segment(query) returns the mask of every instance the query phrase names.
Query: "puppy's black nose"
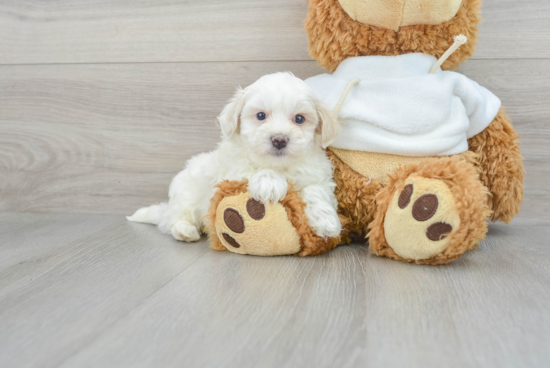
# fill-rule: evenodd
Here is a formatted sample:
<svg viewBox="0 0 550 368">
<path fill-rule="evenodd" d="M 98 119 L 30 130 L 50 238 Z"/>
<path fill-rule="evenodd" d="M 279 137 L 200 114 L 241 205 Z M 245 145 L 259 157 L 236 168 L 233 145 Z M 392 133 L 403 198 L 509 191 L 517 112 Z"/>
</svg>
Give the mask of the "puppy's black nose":
<svg viewBox="0 0 550 368">
<path fill-rule="evenodd" d="M 271 138 L 272 144 L 275 148 L 280 149 L 285 148 L 289 140 L 288 137 L 280 135 L 276 135 L 278 136 L 274 136 Z"/>
</svg>

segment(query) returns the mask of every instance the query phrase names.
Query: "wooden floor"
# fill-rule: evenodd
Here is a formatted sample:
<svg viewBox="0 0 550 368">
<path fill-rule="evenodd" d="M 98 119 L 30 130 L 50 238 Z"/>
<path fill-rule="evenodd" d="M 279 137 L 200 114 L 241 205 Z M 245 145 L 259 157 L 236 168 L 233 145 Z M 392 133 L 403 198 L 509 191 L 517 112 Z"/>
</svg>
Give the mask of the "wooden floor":
<svg viewBox="0 0 550 368">
<path fill-rule="evenodd" d="M 526 170 L 525 199 L 521 214 L 510 226 L 494 225 L 480 249 L 447 266 L 425 267 L 405 264 L 369 255 L 366 246 L 345 246 L 322 256 L 302 259 L 294 257 L 259 258 L 211 251 L 205 243 L 181 244 L 150 226 L 128 223 L 122 215 L 166 198 L 169 181 L 191 156 L 214 148 L 221 134 L 213 121 L 238 84 L 246 86 L 267 72 L 291 71 L 303 79 L 323 72 L 309 56 L 303 22 L 307 9 L 306 0 L 87 0 L 0 0 L 0 368 L 101 367 L 335 367 L 515 367 L 550 367 L 550 82 L 550 0 L 483 0 L 483 16 L 477 53 L 458 70 L 493 91 L 503 102 L 520 135 Z"/>
<path fill-rule="evenodd" d="M 0 214 L 0 367 L 423 367 L 550 367 L 550 228 L 546 226 L 492 225 L 487 239 L 478 250 L 445 267 L 413 266 L 370 255 L 366 246 L 343 246 L 323 256 L 306 258 L 290 257 L 263 258 L 210 250 L 205 241 L 192 244 L 179 243 L 148 225 L 129 223 L 121 216 L 92 215 Z"/>
</svg>

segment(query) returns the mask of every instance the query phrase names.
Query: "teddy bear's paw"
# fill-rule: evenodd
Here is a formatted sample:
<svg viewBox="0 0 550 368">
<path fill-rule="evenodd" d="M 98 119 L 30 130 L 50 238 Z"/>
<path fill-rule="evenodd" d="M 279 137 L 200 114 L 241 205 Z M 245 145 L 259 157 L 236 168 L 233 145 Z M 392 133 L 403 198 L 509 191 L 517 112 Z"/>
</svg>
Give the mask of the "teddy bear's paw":
<svg viewBox="0 0 550 368">
<path fill-rule="evenodd" d="M 295 228 L 289 220 L 284 206 L 278 202 L 263 204 L 251 197 L 250 193 L 246 192 L 236 196 L 226 197 L 219 203 L 216 212 L 215 229 L 221 243 L 227 250 L 235 253 L 266 256 L 297 254 L 301 249 L 300 238 Z"/>
<path fill-rule="evenodd" d="M 185 221 L 178 221 L 172 226 L 171 230 L 172 236 L 176 239 L 180 241 L 191 242 L 198 241 L 200 238 L 200 234 L 197 228 L 193 225 Z"/>
<path fill-rule="evenodd" d="M 408 178 L 402 191 L 394 193 L 385 216 L 384 225 L 384 230 L 386 241 L 396 254 L 406 260 L 425 260 L 431 258 L 445 250 L 460 227 L 460 216 L 453 196 L 448 186 L 442 180 L 414 176 Z"/>
</svg>

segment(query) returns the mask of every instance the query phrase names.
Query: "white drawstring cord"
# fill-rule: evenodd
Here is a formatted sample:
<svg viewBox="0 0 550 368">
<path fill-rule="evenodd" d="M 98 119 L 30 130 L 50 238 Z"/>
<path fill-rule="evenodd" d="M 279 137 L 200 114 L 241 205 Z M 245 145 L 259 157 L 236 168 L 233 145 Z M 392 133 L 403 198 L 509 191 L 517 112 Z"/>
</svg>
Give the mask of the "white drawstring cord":
<svg viewBox="0 0 550 368">
<path fill-rule="evenodd" d="M 353 79 L 353 80 L 349 82 L 345 89 L 336 105 L 333 109 L 332 111 L 332 115 L 335 120 L 337 120 L 338 116 L 339 113 L 350 91 L 353 86 L 357 85 L 360 81 L 360 79 Z"/>
<path fill-rule="evenodd" d="M 446 60 L 461 46 L 467 42 L 468 38 L 464 35 L 459 35 L 454 37 L 454 42 L 452 46 L 450 47 L 430 70 L 430 74 L 435 74 L 437 71 Z"/>
</svg>

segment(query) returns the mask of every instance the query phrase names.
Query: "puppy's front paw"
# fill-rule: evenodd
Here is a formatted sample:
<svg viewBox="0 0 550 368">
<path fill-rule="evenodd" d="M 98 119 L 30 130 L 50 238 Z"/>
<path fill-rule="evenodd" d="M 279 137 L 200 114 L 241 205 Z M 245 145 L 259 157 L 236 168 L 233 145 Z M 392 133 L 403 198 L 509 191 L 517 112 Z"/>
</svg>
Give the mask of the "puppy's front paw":
<svg viewBox="0 0 550 368">
<path fill-rule="evenodd" d="M 195 226 L 184 221 L 178 221 L 172 226 L 171 231 L 172 235 L 176 240 L 188 242 L 198 241 L 200 239 L 200 235 L 198 230 Z"/>
<path fill-rule="evenodd" d="M 330 237 L 333 238 L 338 237 L 342 230 L 341 222 L 335 210 L 329 206 L 311 206 L 306 208 L 306 214 L 308 218 L 309 225 L 318 236 L 324 238 Z"/>
<path fill-rule="evenodd" d="M 286 196 L 288 188 L 288 183 L 286 179 L 272 170 L 266 170 L 268 169 L 260 171 L 251 178 L 248 184 L 248 188 L 253 198 L 264 203 L 271 202 L 279 202 Z"/>
</svg>

